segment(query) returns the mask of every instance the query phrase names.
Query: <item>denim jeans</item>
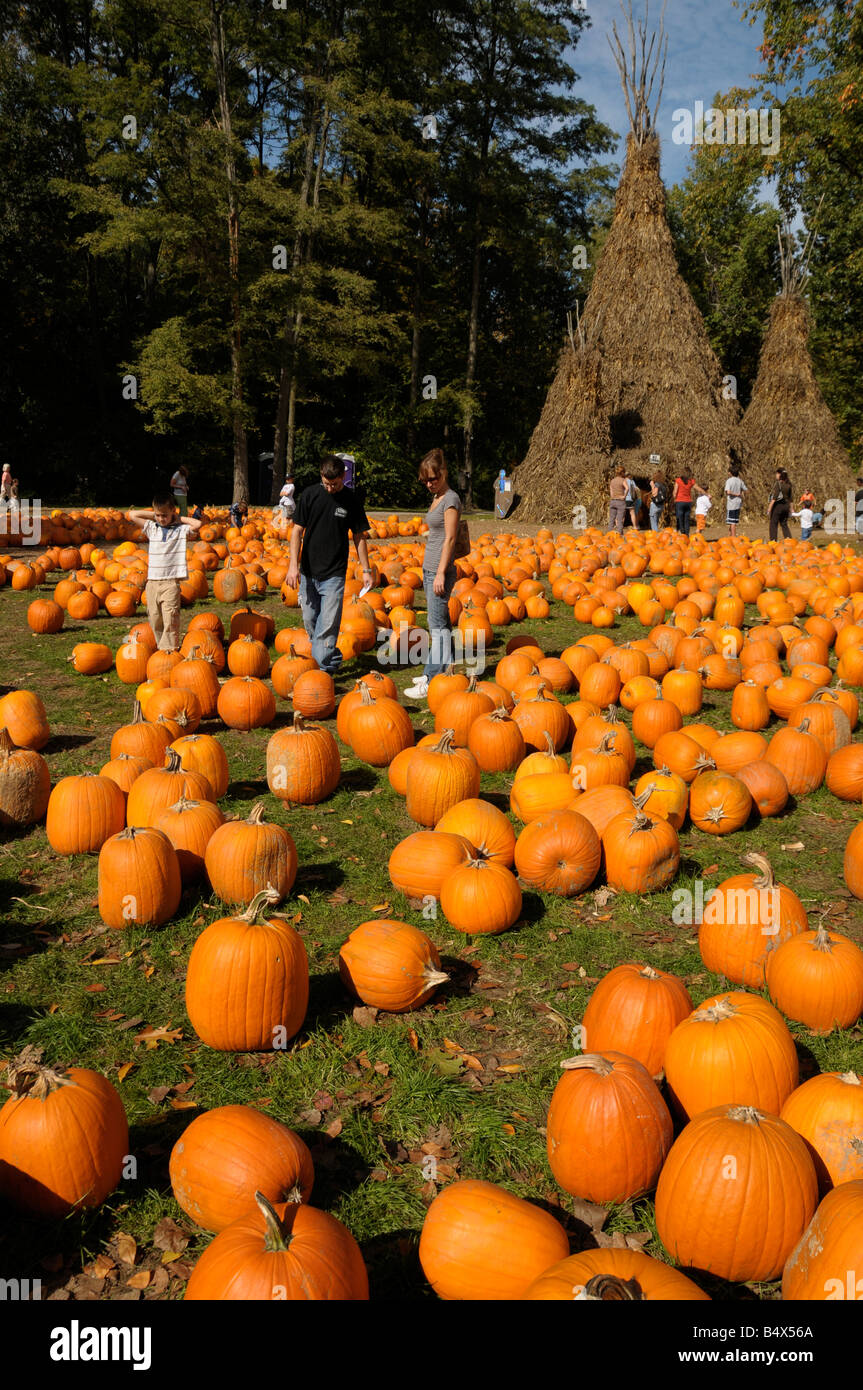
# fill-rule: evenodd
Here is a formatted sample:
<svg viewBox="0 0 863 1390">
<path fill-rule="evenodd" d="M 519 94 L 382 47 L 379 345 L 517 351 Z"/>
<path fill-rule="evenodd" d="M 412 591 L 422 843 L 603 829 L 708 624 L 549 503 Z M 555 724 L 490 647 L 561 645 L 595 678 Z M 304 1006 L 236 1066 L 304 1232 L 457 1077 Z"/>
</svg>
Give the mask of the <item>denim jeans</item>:
<svg viewBox="0 0 863 1390">
<path fill-rule="evenodd" d="M 653 531 L 659 531 L 664 507 L 654 502 L 650 502 L 650 526 Z"/>
<path fill-rule="evenodd" d="M 299 596 L 305 630 L 311 639 L 312 655 L 321 669 L 334 677 L 342 662 L 342 656 L 336 644 L 341 621 L 345 576 L 332 576 L 321 581 L 302 575 Z"/>
<path fill-rule="evenodd" d="M 675 505 L 677 531 L 689 536 L 690 532 L 691 512 L 691 502 L 676 502 Z"/>
<path fill-rule="evenodd" d="M 429 659 L 424 670 L 425 677 L 430 680 L 433 676 L 443 672 L 452 661 L 452 636 L 448 608 L 448 602 L 458 576 L 455 566 L 451 566 L 446 570 L 444 595 L 438 595 L 434 593 L 433 585 L 435 572 L 423 571 L 424 590 L 427 604 L 427 618 L 430 641 Z"/>
<path fill-rule="evenodd" d="M 812 528 L 807 528 L 801 527 L 801 540 L 806 541 L 810 539 L 812 532 Z"/>
</svg>

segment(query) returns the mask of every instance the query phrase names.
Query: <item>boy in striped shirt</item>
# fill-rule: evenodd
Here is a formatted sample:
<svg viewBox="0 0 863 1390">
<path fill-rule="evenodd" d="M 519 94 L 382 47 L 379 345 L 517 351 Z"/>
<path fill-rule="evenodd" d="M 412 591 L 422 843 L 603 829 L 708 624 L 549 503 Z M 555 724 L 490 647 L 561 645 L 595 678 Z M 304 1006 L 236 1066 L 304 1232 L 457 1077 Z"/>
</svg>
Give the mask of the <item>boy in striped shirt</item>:
<svg viewBox="0 0 863 1390">
<path fill-rule="evenodd" d="M 170 652 L 178 651 L 180 644 L 179 625 L 181 601 L 180 581 L 188 577 L 186 546 L 188 539 L 200 529 L 202 521 L 193 517 L 181 518 L 173 496 L 167 492 L 155 495 L 152 510 L 131 510 L 126 514 L 129 520 L 142 528 L 149 545 L 148 575 L 146 589 L 148 618 L 159 649 Z"/>
</svg>

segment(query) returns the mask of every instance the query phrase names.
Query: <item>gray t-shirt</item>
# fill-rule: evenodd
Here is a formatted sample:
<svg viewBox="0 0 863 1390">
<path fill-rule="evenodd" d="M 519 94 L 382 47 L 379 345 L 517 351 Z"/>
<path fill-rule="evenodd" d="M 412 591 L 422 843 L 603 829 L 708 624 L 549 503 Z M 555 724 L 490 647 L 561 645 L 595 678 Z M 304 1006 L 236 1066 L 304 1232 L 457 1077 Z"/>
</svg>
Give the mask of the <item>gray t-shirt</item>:
<svg viewBox="0 0 863 1390">
<path fill-rule="evenodd" d="M 743 496 L 747 490 L 746 486 L 740 478 L 736 477 L 730 477 L 726 482 L 725 487 L 725 491 L 727 495 L 727 511 L 739 510 L 742 506 Z"/>
<path fill-rule="evenodd" d="M 423 562 L 423 570 L 430 573 L 436 573 L 440 562 L 445 536 L 445 511 L 455 507 L 460 517 L 461 503 L 457 493 L 449 488 L 427 513 L 425 519 L 429 529 L 426 535 Z"/>
</svg>

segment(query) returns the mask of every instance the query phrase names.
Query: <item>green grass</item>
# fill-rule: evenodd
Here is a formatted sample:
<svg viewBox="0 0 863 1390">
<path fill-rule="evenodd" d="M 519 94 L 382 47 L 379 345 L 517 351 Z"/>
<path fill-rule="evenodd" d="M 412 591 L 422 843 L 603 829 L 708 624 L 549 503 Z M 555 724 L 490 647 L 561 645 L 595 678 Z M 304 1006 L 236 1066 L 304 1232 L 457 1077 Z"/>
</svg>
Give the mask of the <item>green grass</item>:
<svg viewBox="0 0 863 1390">
<path fill-rule="evenodd" d="M 137 1270 L 151 1271 L 141 1297 L 179 1297 L 193 1259 L 206 1243 L 173 1200 L 168 1179 L 169 1151 L 183 1129 L 200 1111 L 231 1103 L 253 1104 L 295 1128 L 311 1146 L 317 1173 L 312 1201 L 344 1220 L 364 1248 L 374 1297 L 428 1297 L 417 1257 L 418 1234 L 434 1185 L 423 1172 L 422 1144 L 437 1145 L 440 1185 L 450 1176 L 488 1178 L 554 1210 L 572 1234 L 575 1249 L 591 1240 L 572 1200 L 557 1188 L 547 1165 L 543 1125 L 548 1103 L 595 980 L 621 961 L 642 960 L 680 975 L 697 1003 L 726 985 L 702 966 L 693 928 L 672 923 L 672 890 L 645 897 L 622 895 L 600 909 L 590 892 L 571 902 L 526 892 L 523 921 L 501 937 L 464 938 L 441 917 L 428 922 L 390 884 L 386 865 L 392 847 L 415 828 L 383 772 L 368 768 L 342 747 L 343 780 L 335 795 L 319 807 L 287 809 L 265 787 L 265 748 L 271 729 L 241 735 L 214 724 L 228 754 L 232 779 L 222 809 L 243 815 L 263 795 L 267 817 L 288 827 L 296 842 L 301 869 L 286 907 L 308 947 L 312 991 L 306 1024 L 287 1052 L 263 1056 L 220 1054 L 198 1042 L 184 1011 L 184 972 L 190 949 L 203 927 L 226 911 L 200 888 L 186 891 L 177 917 L 161 929 L 107 931 L 96 912 L 97 858 L 55 856 L 41 827 L 0 840 L 0 1046 L 3 1057 L 37 1042 L 50 1060 L 97 1068 L 117 1084 L 127 1109 L 136 1171 L 97 1212 L 73 1215 L 62 1223 L 23 1222 L 9 1209 L 0 1210 L 0 1277 L 42 1277 L 44 1296 L 90 1270 L 85 1296 L 129 1296 L 130 1267 L 117 1261 L 116 1237 L 125 1232 L 138 1242 Z M 1 594 L 0 657 L 6 685 L 37 689 L 48 711 L 53 736 L 45 751 L 53 778 L 98 768 L 108 759 L 111 732 L 130 717 L 132 691 L 115 677 L 78 677 L 66 661 L 74 644 L 87 635 L 116 647 L 129 624 L 103 617 L 51 637 L 33 638 L 24 621 L 31 594 Z M 845 841 L 861 813 L 822 790 L 780 817 L 720 840 L 689 828 L 683 831 L 680 888 L 711 870 L 706 886 L 739 869 L 741 854 L 755 846 L 769 855 L 780 879 L 796 889 L 810 913 L 863 944 L 863 907 L 844 890 L 842 859 Z M 429 931 L 453 976 L 451 982 L 421 1011 L 360 1025 L 337 974 L 338 949 L 353 927 L 375 914 L 401 918 Z M 794 1024 L 803 1077 L 820 1070 L 863 1070 L 860 1028 L 820 1038 Z M 548 653 L 558 653 L 586 630 L 557 602 L 548 620 L 522 623 Z M 644 1249 L 663 1258 L 648 1198 L 611 1211 L 605 1231 L 648 1234 Z M 164 1265 L 153 1235 L 166 1216 L 175 1219 L 190 1239 L 180 1258 Z M 730 695 L 709 695 L 700 718 L 727 730 Z M 715 1298 L 777 1297 L 777 1285 L 742 1290 L 711 1282 Z M 150 1048 L 135 1038 L 146 1026 L 180 1030 L 181 1037 Z M 483 793 L 506 808 L 510 778 L 483 777 Z M 300 620 L 270 596 L 260 604 L 283 626 Z M 339 687 L 374 663 L 371 653 L 346 668 Z M 613 636 L 644 635 L 634 619 L 623 619 Z M 92 1273 L 91 1262 L 103 1254 L 115 1263 L 107 1276 Z M 458 1062 L 453 1046 L 485 1065 L 480 1073 Z M 415 728 L 427 733 L 434 721 L 415 705 Z M 505 629 L 489 659 L 495 662 L 510 633 Z M 402 689 L 414 672 L 391 671 Z M 287 722 L 288 707 L 280 700 L 277 723 Z M 641 747 L 637 773 L 652 764 Z M 523 1070 L 501 1072 L 488 1059 Z M 212 603 L 226 623 L 231 610 Z M 781 848 L 801 841 L 804 852 Z"/>
</svg>

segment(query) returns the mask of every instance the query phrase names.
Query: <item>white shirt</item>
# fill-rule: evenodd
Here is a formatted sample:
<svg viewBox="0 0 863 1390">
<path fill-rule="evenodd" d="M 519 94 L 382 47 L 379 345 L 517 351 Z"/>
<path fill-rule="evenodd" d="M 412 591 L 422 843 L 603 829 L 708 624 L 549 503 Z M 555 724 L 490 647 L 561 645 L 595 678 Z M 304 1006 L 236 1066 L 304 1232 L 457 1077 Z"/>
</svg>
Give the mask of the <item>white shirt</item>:
<svg viewBox="0 0 863 1390">
<path fill-rule="evenodd" d="M 807 507 L 798 512 L 793 512 L 792 515 L 800 519 L 802 529 L 812 529 L 814 522 L 814 514 L 811 508 Z"/>
<path fill-rule="evenodd" d="M 185 495 L 188 493 L 188 484 L 185 476 L 178 471 L 171 477 L 171 487 L 173 492 L 177 493 L 181 493 Z"/>
<path fill-rule="evenodd" d="M 695 506 L 695 511 L 696 515 L 701 515 L 706 516 L 712 505 L 711 499 L 706 494 L 702 494 L 696 499 Z"/>
<path fill-rule="evenodd" d="M 148 520 L 142 529 L 149 542 L 148 578 L 157 581 L 165 579 L 186 579 L 188 574 L 186 547 L 188 539 L 193 533 L 193 529 L 183 523 L 168 527 L 159 526 L 154 521 Z"/>
</svg>

